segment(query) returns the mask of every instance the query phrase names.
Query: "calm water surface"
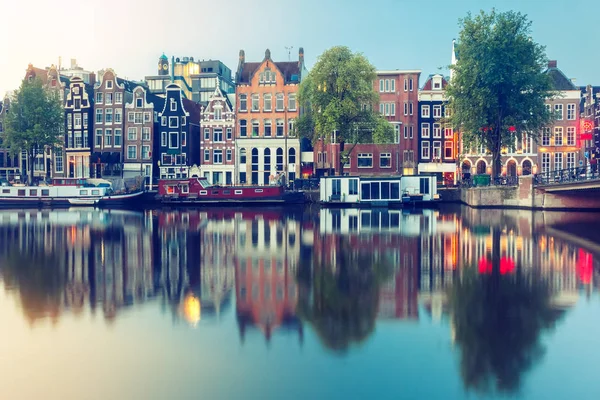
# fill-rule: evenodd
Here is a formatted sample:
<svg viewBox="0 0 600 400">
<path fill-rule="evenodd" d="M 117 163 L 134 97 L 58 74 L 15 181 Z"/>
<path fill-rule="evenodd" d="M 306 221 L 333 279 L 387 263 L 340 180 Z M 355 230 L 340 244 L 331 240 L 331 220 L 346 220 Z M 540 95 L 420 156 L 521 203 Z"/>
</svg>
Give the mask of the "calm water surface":
<svg viewBox="0 0 600 400">
<path fill-rule="evenodd" d="M 600 399 L 600 345 L 599 246 L 587 232 L 597 229 L 599 215 L 445 208 L 418 212 L 355 210 L 248 210 L 210 209 L 175 211 L 0 211 L 0 399 L 245 399 L 413 398 L 418 399 L 506 398 L 539 399 Z"/>
</svg>

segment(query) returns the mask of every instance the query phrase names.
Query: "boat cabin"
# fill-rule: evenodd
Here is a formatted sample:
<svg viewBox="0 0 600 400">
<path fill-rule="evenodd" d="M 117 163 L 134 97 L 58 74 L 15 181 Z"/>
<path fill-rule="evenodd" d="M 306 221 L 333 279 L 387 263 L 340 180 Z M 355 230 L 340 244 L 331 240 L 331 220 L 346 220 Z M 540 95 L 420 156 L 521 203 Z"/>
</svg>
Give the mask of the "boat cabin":
<svg viewBox="0 0 600 400">
<path fill-rule="evenodd" d="M 193 178 L 178 180 L 159 180 L 158 187 L 158 196 L 165 198 L 182 198 L 198 200 L 244 200 L 282 196 L 285 189 L 281 186 L 225 186 L 211 185 L 205 177 L 193 177 Z"/>
</svg>

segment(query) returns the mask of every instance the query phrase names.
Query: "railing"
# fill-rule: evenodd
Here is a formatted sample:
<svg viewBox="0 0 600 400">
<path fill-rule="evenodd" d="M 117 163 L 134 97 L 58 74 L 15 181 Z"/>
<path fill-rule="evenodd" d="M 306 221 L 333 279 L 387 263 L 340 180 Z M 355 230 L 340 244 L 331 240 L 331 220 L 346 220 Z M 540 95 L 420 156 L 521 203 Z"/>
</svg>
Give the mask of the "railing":
<svg viewBox="0 0 600 400">
<path fill-rule="evenodd" d="M 518 176 L 505 176 L 494 178 L 493 179 L 487 175 L 479 175 L 471 178 L 463 178 L 460 183 L 460 186 L 464 188 L 476 187 L 489 186 L 518 186 L 519 182 L 518 180 Z"/>
<path fill-rule="evenodd" d="M 297 179 L 293 181 L 293 189 L 296 190 L 317 190 L 319 187 L 319 181 L 321 181 L 317 178 L 313 178 L 309 179 Z"/>
<path fill-rule="evenodd" d="M 534 185 L 548 185 L 591 180 L 596 179 L 600 179 L 600 174 L 597 170 L 583 167 L 571 168 L 544 172 L 536 175 L 534 181 Z"/>
</svg>

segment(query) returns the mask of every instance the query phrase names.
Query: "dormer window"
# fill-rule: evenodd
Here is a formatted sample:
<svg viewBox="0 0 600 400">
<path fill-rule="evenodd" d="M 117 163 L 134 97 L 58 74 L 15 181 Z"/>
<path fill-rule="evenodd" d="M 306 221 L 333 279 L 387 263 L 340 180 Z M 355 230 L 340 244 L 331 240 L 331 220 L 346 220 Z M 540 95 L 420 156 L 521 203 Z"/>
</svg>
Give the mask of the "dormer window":
<svg viewBox="0 0 600 400">
<path fill-rule="evenodd" d="M 113 82 L 110 80 L 109 79 L 106 83 L 106 88 L 108 89 L 112 89 L 113 87 Z"/>
<path fill-rule="evenodd" d="M 175 99 L 171 98 L 170 101 L 170 110 L 172 111 L 176 111 L 177 109 L 177 105 Z"/>
<path fill-rule="evenodd" d="M 136 107 L 138 108 L 142 108 L 143 106 L 143 99 L 141 98 L 136 98 Z"/>
<path fill-rule="evenodd" d="M 221 120 L 222 118 L 222 111 L 221 107 L 216 107 L 214 111 L 214 119 L 217 120 Z"/>
</svg>

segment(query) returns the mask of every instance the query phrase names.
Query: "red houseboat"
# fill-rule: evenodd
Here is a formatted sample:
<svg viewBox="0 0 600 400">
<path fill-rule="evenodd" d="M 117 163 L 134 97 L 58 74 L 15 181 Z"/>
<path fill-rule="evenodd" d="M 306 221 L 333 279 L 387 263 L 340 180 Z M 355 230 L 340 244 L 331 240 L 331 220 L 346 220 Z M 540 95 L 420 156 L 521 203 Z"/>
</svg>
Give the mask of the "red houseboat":
<svg viewBox="0 0 600 400">
<path fill-rule="evenodd" d="M 201 178 L 194 177 L 187 179 L 159 180 L 158 185 L 158 197 L 161 202 L 167 204 L 209 204 L 213 205 L 250 204 L 263 204 L 267 205 L 280 204 L 300 204 L 305 202 L 305 197 L 303 192 L 291 191 L 286 191 L 283 186 L 225 186 L 211 185 L 206 178 L 200 177 Z"/>
</svg>

